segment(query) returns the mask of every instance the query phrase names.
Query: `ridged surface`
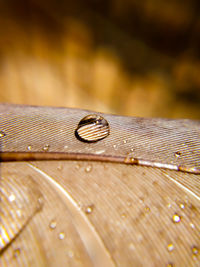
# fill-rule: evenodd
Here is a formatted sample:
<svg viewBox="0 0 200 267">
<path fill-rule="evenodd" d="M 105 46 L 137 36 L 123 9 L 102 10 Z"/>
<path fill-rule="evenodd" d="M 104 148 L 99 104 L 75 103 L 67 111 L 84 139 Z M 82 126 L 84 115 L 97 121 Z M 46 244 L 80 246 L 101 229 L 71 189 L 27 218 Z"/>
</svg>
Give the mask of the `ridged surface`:
<svg viewBox="0 0 200 267">
<path fill-rule="evenodd" d="M 151 266 L 200 266 L 200 177 L 198 173 L 200 161 L 199 122 L 186 120 L 145 119 L 107 115 L 100 115 L 108 121 L 110 128 L 110 134 L 102 140 L 94 143 L 81 142 L 74 134 L 81 119 L 91 112 L 80 110 L 0 105 L 0 141 L 1 161 L 0 166 L 1 188 L 1 215 L 0 236 L 1 244 L 0 259 L 2 267 L 41 266 L 58 266 L 62 267 L 69 266 Z M 122 163 L 111 163 L 115 161 Z M 68 160 L 59 160 L 63 158 Z M 11 160 L 16 162 L 7 162 Z"/>
<path fill-rule="evenodd" d="M 166 176 L 166 172 L 161 169 L 141 166 L 129 166 L 122 164 L 78 161 L 36 162 L 27 163 L 23 162 L 11 163 L 2 163 L 2 176 L 7 177 L 6 172 L 12 173 L 13 185 L 20 176 L 25 188 L 27 181 L 27 174 L 38 184 L 43 196 L 43 208 L 33 216 L 20 233 L 1 254 L 2 266 L 107 266 L 132 266 L 133 262 L 135 266 L 166 266 L 170 264 L 174 266 L 199 266 L 200 260 L 200 241 L 199 237 L 200 225 L 200 201 L 198 196 L 190 191 L 185 184 L 181 185 L 173 181 L 177 171 L 166 171 L 172 179 Z M 186 181 L 191 174 L 183 173 L 183 177 Z M 195 187 L 200 181 L 194 182 L 191 178 L 191 182 Z M 7 222 L 9 226 L 12 222 Z"/>
<path fill-rule="evenodd" d="M 200 173 L 200 122 L 188 120 L 175 120 L 143 118 L 125 117 L 101 114 L 108 122 L 110 127 L 110 134 L 102 140 L 95 143 L 87 144 L 78 140 L 74 134 L 80 120 L 92 112 L 82 110 L 59 108 L 37 107 L 26 107 L 24 112 L 23 106 L 14 106 L 0 105 L 0 129 L 6 135 L 1 138 L 3 155 L 5 158 L 5 152 L 29 153 L 26 157 L 34 157 L 31 153 L 43 153 L 49 151 L 41 158 L 55 158 L 51 153 L 58 154 L 62 154 L 59 158 L 72 158 L 72 153 L 75 158 L 90 159 L 94 159 L 94 155 L 98 160 L 106 160 L 107 157 L 110 160 L 135 164 L 147 165 L 180 170 L 196 173 Z"/>
</svg>

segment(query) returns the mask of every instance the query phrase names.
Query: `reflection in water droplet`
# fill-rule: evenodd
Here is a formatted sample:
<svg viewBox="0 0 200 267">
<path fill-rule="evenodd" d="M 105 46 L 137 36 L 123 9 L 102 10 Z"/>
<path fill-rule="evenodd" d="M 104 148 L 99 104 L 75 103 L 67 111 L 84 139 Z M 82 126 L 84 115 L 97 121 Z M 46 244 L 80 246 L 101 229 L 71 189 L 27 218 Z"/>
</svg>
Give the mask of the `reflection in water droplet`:
<svg viewBox="0 0 200 267">
<path fill-rule="evenodd" d="M 181 217 L 177 214 L 174 214 L 172 218 L 172 221 L 175 223 L 179 223 L 181 221 Z"/>
<path fill-rule="evenodd" d="M 31 151 L 32 150 L 32 146 L 30 145 L 28 145 L 27 148 L 28 151 Z"/>
<path fill-rule="evenodd" d="M 55 220 L 52 220 L 49 225 L 49 226 L 51 229 L 55 229 L 57 225 L 57 224 Z"/>
<path fill-rule="evenodd" d="M 178 158 L 181 156 L 181 152 L 178 151 L 174 153 L 175 157 Z"/>
<path fill-rule="evenodd" d="M 11 194 L 8 198 L 10 202 L 16 201 L 15 200 L 16 198 L 14 194 Z"/>
<path fill-rule="evenodd" d="M 91 164 L 90 166 L 89 164 L 85 169 L 85 170 L 87 173 L 91 172 L 92 168 Z"/>
<path fill-rule="evenodd" d="M 169 252 L 173 251 L 174 250 L 174 246 L 171 242 L 170 244 L 168 244 L 167 248 Z"/>
<path fill-rule="evenodd" d="M 49 150 L 50 146 L 51 145 L 47 144 L 43 147 L 43 151 L 47 152 Z"/>
<path fill-rule="evenodd" d="M 80 121 L 76 130 L 75 131 L 75 135 L 80 141 L 92 143 L 92 142 L 96 142 L 103 139 L 109 135 L 109 131 L 110 131 L 108 122 L 101 116 L 100 115 L 92 114 L 85 117 Z"/>
<path fill-rule="evenodd" d="M 13 257 L 17 258 L 20 254 L 21 252 L 20 248 L 15 248 L 17 249 L 14 249 L 13 253 Z"/>
<path fill-rule="evenodd" d="M 0 131 L 0 137 L 3 137 L 7 135 L 2 131 Z"/>
<path fill-rule="evenodd" d="M 60 232 L 59 235 L 59 239 L 63 240 L 65 237 L 65 233 L 64 232 Z"/>
<path fill-rule="evenodd" d="M 93 212 L 94 206 L 95 205 L 90 205 L 86 207 L 85 212 L 87 214 L 91 214 Z"/>
</svg>

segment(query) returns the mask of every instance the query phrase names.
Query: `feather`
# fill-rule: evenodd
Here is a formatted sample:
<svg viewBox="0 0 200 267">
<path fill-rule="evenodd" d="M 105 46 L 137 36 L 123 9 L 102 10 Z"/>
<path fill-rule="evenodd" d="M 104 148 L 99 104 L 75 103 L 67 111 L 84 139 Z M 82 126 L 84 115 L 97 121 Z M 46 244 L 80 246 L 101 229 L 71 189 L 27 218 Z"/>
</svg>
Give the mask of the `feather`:
<svg viewBox="0 0 200 267">
<path fill-rule="evenodd" d="M 199 121 L 183 120 L 175 120 L 126 117 L 96 113 L 108 122 L 109 134 L 103 139 L 93 143 L 86 143 L 77 138 L 75 132 L 81 120 L 94 112 L 84 110 L 60 108 L 22 106 L 13 105 L 0 105 L 0 139 L 1 161 L 0 171 L 1 179 L 1 211 L 0 254 L 2 266 L 190 266 L 199 266 L 200 262 L 200 175 L 200 125 Z"/>
</svg>

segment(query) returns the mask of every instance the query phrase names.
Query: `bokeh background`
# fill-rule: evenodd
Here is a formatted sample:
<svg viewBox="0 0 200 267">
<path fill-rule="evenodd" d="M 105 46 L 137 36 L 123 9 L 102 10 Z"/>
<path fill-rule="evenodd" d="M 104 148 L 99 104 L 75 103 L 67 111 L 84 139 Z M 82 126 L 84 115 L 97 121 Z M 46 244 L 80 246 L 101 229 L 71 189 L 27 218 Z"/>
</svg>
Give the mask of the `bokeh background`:
<svg viewBox="0 0 200 267">
<path fill-rule="evenodd" d="M 43 105 L 73 107 L 125 115 L 152 117 L 187 118 L 200 119 L 200 0 L 194 0 L 90 0 L 78 1 L 56 0 L 52 1 L 38 0 L 5 0 L 0 0 L 0 102 L 36 105 Z"/>
</svg>

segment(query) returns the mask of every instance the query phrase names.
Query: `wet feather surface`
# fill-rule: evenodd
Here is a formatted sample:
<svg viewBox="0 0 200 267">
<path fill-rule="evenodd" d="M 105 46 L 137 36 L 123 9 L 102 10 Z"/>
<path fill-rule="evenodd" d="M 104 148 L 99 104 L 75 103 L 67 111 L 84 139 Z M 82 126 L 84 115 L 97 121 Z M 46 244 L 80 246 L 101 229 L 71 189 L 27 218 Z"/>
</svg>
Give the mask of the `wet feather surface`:
<svg viewBox="0 0 200 267">
<path fill-rule="evenodd" d="M 157 119 L 144 119 L 100 114 L 109 122 L 110 134 L 102 140 L 94 143 L 88 143 L 82 142 L 76 138 L 75 131 L 80 120 L 91 113 L 87 111 L 68 109 L 59 109 L 0 105 L 1 156 L 2 162 L 0 166 L 1 176 L 1 215 L 4 220 L 1 223 L 1 256 L 2 266 L 142 266 L 199 266 L 200 260 L 200 244 L 199 240 L 200 224 L 200 177 L 198 173 L 200 162 L 200 129 L 199 122 L 186 120 L 177 121 Z M 179 166 L 173 170 L 172 166 Z"/>
</svg>

